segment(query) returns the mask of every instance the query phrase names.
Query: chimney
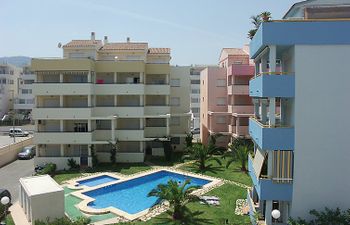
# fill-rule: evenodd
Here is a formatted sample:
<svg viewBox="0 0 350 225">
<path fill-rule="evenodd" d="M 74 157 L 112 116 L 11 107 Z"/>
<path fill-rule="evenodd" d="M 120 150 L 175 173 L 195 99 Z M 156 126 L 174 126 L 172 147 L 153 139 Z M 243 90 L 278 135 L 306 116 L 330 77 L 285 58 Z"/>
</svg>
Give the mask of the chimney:
<svg viewBox="0 0 350 225">
<path fill-rule="evenodd" d="M 107 44 L 108 42 L 108 36 L 104 36 L 104 44 Z"/>
<path fill-rule="evenodd" d="M 127 37 L 127 43 L 131 42 L 130 41 L 130 37 Z"/>
<path fill-rule="evenodd" d="M 91 32 L 91 40 L 94 41 L 95 41 L 95 32 Z"/>
</svg>

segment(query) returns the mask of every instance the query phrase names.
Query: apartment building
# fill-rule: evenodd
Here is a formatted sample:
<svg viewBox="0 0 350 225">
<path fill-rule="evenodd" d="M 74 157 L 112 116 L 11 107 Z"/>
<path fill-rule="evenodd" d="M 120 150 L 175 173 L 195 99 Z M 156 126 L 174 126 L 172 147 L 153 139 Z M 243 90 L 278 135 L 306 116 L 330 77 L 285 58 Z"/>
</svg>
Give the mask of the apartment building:
<svg viewBox="0 0 350 225">
<path fill-rule="evenodd" d="M 224 135 L 219 138 L 219 145 L 226 146 L 233 138 L 249 138 L 248 128 L 249 122 L 249 117 L 253 115 L 253 104 L 248 92 L 249 80 L 254 76 L 254 66 L 250 64 L 249 53 L 246 47 L 242 48 L 223 48 L 220 54 L 219 61 L 219 67 L 209 67 L 202 71 L 201 76 L 201 104 L 202 126 L 201 139 L 205 144 L 209 135 L 218 134 Z"/>
<path fill-rule="evenodd" d="M 200 128 L 200 73 L 206 66 L 195 65 L 190 67 L 190 81 L 191 85 L 190 90 L 191 88 L 190 100 L 191 98 L 190 105 L 192 115 L 191 120 L 191 128 L 193 129 Z"/>
<path fill-rule="evenodd" d="M 341 116 L 350 110 L 348 98 L 350 94 L 349 84 L 350 80 L 348 66 L 350 47 L 350 21 L 339 18 L 331 20 L 324 15 L 316 20 L 307 16 L 307 12 L 312 11 L 317 12 L 316 7 L 322 12 L 342 7 L 335 3 L 344 1 L 305 1 L 294 5 L 287 13 L 283 20 L 263 23 L 250 44 L 250 54 L 255 63 L 256 72 L 254 79 L 250 80 L 249 93 L 253 99 L 255 116 L 249 120 L 249 133 L 255 144 L 255 155 L 248 159 L 249 173 L 254 185 L 253 189 L 249 191 L 247 197 L 250 208 L 250 215 L 254 225 L 254 212 L 258 210 L 262 213 L 266 224 L 287 224 L 288 217 L 310 219 L 309 211 L 314 209 L 323 211 L 325 207 L 333 209 L 338 207 L 344 210 L 350 208 L 350 202 L 347 193 L 350 188 L 350 179 L 344 179 L 350 172 L 348 165 L 350 158 L 347 140 L 350 129 L 350 122 Z M 280 218 L 276 219 L 271 218 L 271 212 L 277 208 L 281 214 Z M 276 70 L 276 59 L 280 60 L 280 72 Z M 298 15 L 298 20 L 293 19 L 296 12 L 304 12 Z M 342 11 L 350 8 L 346 5 Z"/>
<path fill-rule="evenodd" d="M 63 45 L 63 58 L 55 59 L 32 59 L 32 69 L 36 75 L 36 82 L 33 86 L 33 93 L 35 97 L 35 107 L 33 111 L 36 129 L 34 141 L 37 146 L 37 156 L 34 163 L 53 162 L 57 164 L 58 169 L 67 168 L 67 159 L 72 158 L 82 166 L 91 166 L 91 150 L 95 151 L 100 162 L 106 162 L 110 160 L 111 143 L 117 145 L 117 162 L 143 162 L 146 154 L 153 155 L 163 155 L 163 141 L 171 141 L 173 149 L 178 150 L 183 149 L 184 138 L 189 129 L 189 78 L 176 69 L 170 67 L 169 63 L 171 58 L 169 48 L 150 48 L 146 42 L 132 42 L 129 37 L 125 42 L 111 43 L 106 36 L 103 41 L 95 39 L 95 34 L 91 33 L 91 40 L 75 40 Z"/>
<path fill-rule="evenodd" d="M 14 99 L 16 99 L 18 94 L 18 78 L 21 71 L 21 69 L 12 65 L 8 64 L 1 64 L 0 67 L 0 119 L 2 119 L 4 115 L 9 113 L 9 111 L 13 109 L 14 105 Z"/>
<path fill-rule="evenodd" d="M 249 80 L 253 77 L 254 73 L 254 65 L 250 63 L 249 54 L 249 47 L 245 46 L 242 48 L 226 48 L 222 49 L 220 56 L 219 63 L 220 66 L 226 68 L 228 106 L 227 104 L 228 120 L 228 132 L 231 139 L 238 138 L 250 138 L 248 130 L 249 121 L 249 117 L 253 115 L 253 111 L 254 111 L 251 98 L 249 96 Z"/>
<path fill-rule="evenodd" d="M 217 144 L 223 146 L 227 146 L 228 140 L 228 119 L 229 119 L 227 111 L 227 95 L 226 72 L 225 68 L 210 66 L 201 71 L 200 98 L 201 119 L 200 136 L 202 143 L 208 143 L 209 137 L 211 135 L 217 134 L 219 133 L 224 135 L 217 140 Z"/>
<path fill-rule="evenodd" d="M 15 101 L 14 107 L 16 111 L 16 113 L 24 115 L 30 115 L 34 106 L 34 96 L 32 92 L 32 86 L 33 84 L 36 80 L 35 74 L 30 70 L 30 66 L 25 66 L 19 76 L 18 81 L 19 79 L 18 86 L 18 96 L 16 100 Z"/>
</svg>

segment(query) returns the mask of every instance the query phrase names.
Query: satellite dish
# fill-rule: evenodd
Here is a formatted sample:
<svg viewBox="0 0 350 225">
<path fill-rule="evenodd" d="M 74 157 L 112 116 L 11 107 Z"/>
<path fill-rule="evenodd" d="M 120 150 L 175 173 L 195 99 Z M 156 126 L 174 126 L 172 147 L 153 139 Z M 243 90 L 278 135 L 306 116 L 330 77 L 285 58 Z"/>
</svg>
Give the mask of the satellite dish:
<svg viewBox="0 0 350 225">
<path fill-rule="evenodd" d="M 59 48 L 61 48 L 62 45 L 60 41 L 57 46 Z"/>
</svg>

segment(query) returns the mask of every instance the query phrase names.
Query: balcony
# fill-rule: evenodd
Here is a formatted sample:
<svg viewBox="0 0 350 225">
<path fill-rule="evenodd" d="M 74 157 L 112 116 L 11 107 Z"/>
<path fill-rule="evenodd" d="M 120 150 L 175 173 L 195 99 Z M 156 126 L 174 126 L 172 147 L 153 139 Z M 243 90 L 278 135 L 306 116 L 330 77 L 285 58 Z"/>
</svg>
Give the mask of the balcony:
<svg viewBox="0 0 350 225">
<path fill-rule="evenodd" d="M 91 95 L 93 92 L 93 84 L 91 83 L 33 83 L 33 94 L 36 95 L 42 95 L 40 96 L 47 95 Z"/>
<path fill-rule="evenodd" d="M 121 61 L 109 60 L 111 61 L 105 60 L 97 60 L 95 63 L 95 69 L 96 73 L 105 72 L 112 72 L 110 71 L 117 72 L 124 72 L 122 73 L 131 72 L 144 72 L 145 68 L 145 64 L 144 61 Z"/>
<path fill-rule="evenodd" d="M 253 76 L 255 72 L 255 69 L 253 65 L 236 65 L 232 64 L 234 65 L 229 66 L 228 70 L 228 74 L 226 75 L 230 75 L 237 76 L 235 75 L 244 76 Z"/>
<path fill-rule="evenodd" d="M 162 105 L 160 106 L 145 106 L 144 109 L 144 114 L 147 115 L 152 116 L 163 115 L 170 114 L 170 106 Z"/>
<path fill-rule="evenodd" d="M 159 138 L 164 137 L 168 135 L 167 132 L 167 127 L 145 127 L 144 132 L 144 137 L 147 138 Z"/>
<path fill-rule="evenodd" d="M 93 132 L 62 132 L 59 131 L 55 132 L 35 132 L 34 137 L 34 143 L 37 144 L 87 144 L 92 142 L 93 138 Z"/>
<path fill-rule="evenodd" d="M 300 20 L 302 21 L 287 21 L 265 22 L 261 24 L 250 44 L 250 55 L 252 59 L 255 59 L 267 45 L 282 45 L 286 46 L 291 45 L 315 45 L 319 44 L 326 45 L 328 44 L 333 45 L 337 45 L 350 44 L 349 34 L 350 24 L 348 21 L 333 20 L 333 21 L 328 20 L 308 21 Z"/>
<path fill-rule="evenodd" d="M 168 64 L 146 64 L 146 74 L 170 74 L 170 65 Z"/>
<path fill-rule="evenodd" d="M 233 84 L 228 87 L 228 95 L 249 95 L 249 86 L 247 85 L 237 85 Z"/>
<path fill-rule="evenodd" d="M 92 60 L 88 59 L 69 59 L 57 58 L 47 59 L 33 58 L 31 64 L 31 70 L 34 71 L 62 71 L 62 69 L 69 71 L 69 70 L 74 71 L 89 71 L 93 70 L 94 66 L 94 62 Z"/>
<path fill-rule="evenodd" d="M 119 141 L 139 141 L 143 139 L 144 137 L 144 130 L 115 130 L 116 139 Z M 111 131 L 110 129 L 108 130 L 96 130 L 94 134 L 94 140 L 99 141 L 107 141 L 111 140 Z"/>
<path fill-rule="evenodd" d="M 145 87 L 145 95 L 170 95 L 170 85 L 168 84 L 146 84 Z"/>
<path fill-rule="evenodd" d="M 249 134 L 254 142 L 258 145 L 260 149 L 265 150 L 294 150 L 294 127 L 269 127 L 268 125 L 264 125 L 254 118 L 249 118 Z"/>
<path fill-rule="evenodd" d="M 295 77 L 294 75 L 263 74 L 249 81 L 249 93 L 250 97 L 280 97 L 291 98 L 295 96 Z"/>
<path fill-rule="evenodd" d="M 293 186 L 291 183 L 277 183 L 270 179 L 257 178 L 253 166 L 253 160 L 250 155 L 248 158 L 248 168 L 249 174 L 251 178 L 256 191 L 257 192 L 260 199 L 261 200 L 275 200 L 286 201 L 290 201 L 292 200 L 292 196 Z"/>
<path fill-rule="evenodd" d="M 91 107 L 77 108 L 65 108 L 57 106 L 58 107 L 50 108 L 33 108 L 32 115 L 33 113 L 33 118 L 37 120 L 44 119 L 87 119 L 91 117 L 92 115 L 92 109 Z"/>
<path fill-rule="evenodd" d="M 138 83 L 133 83 L 129 84 L 125 83 L 122 84 L 118 83 L 114 83 L 106 84 L 108 83 L 104 83 L 100 84 L 96 84 L 95 87 L 95 94 L 98 95 L 144 95 L 144 84 Z"/>
<path fill-rule="evenodd" d="M 233 113 L 242 114 L 252 114 L 254 113 L 254 109 L 253 105 L 228 105 L 228 113 L 232 113 L 235 114 Z"/>
<path fill-rule="evenodd" d="M 93 115 L 96 117 L 106 117 L 116 115 L 118 115 L 118 117 L 123 117 L 138 118 L 143 117 L 144 113 L 144 107 L 142 106 L 114 106 L 106 107 L 108 106 L 104 106 L 100 107 L 95 107 L 93 110 Z"/>
<path fill-rule="evenodd" d="M 229 133 L 230 133 L 235 137 L 248 137 L 249 135 L 249 127 L 247 126 L 238 126 L 238 127 L 234 125 L 229 125 Z"/>
</svg>

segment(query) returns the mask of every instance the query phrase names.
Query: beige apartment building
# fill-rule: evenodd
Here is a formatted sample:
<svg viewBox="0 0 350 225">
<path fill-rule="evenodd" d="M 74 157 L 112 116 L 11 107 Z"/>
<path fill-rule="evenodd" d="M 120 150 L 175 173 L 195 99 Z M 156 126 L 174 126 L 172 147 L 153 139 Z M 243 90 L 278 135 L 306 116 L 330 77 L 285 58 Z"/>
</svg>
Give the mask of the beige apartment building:
<svg viewBox="0 0 350 225">
<path fill-rule="evenodd" d="M 37 146 L 37 156 L 34 163 L 53 162 L 57 164 L 58 169 L 67 168 L 67 160 L 73 157 L 80 166 L 92 166 L 91 152 L 93 148 L 100 162 L 110 162 L 110 151 L 112 142 L 117 145 L 117 162 L 143 162 L 146 155 L 163 155 L 163 141 L 171 141 L 173 150 L 182 150 L 186 134 L 189 130 L 190 111 L 189 106 L 189 76 L 181 76 L 182 71 L 175 67 L 171 67 L 169 63 L 171 58 L 169 48 L 149 48 L 148 43 L 132 42 L 127 38 L 127 42 L 109 43 L 106 35 L 103 41 L 95 39 L 95 35 L 92 31 L 90 40 L 73 40 L 63 46 L 63 58 L 55 59 L 32 59 L 32 69 L 36 75 L 36 82 L 33 87 L 33 93 L 35 97 L 35 105 L 33 112 L 36 128 L 34 141 Z"/>
</svg>

